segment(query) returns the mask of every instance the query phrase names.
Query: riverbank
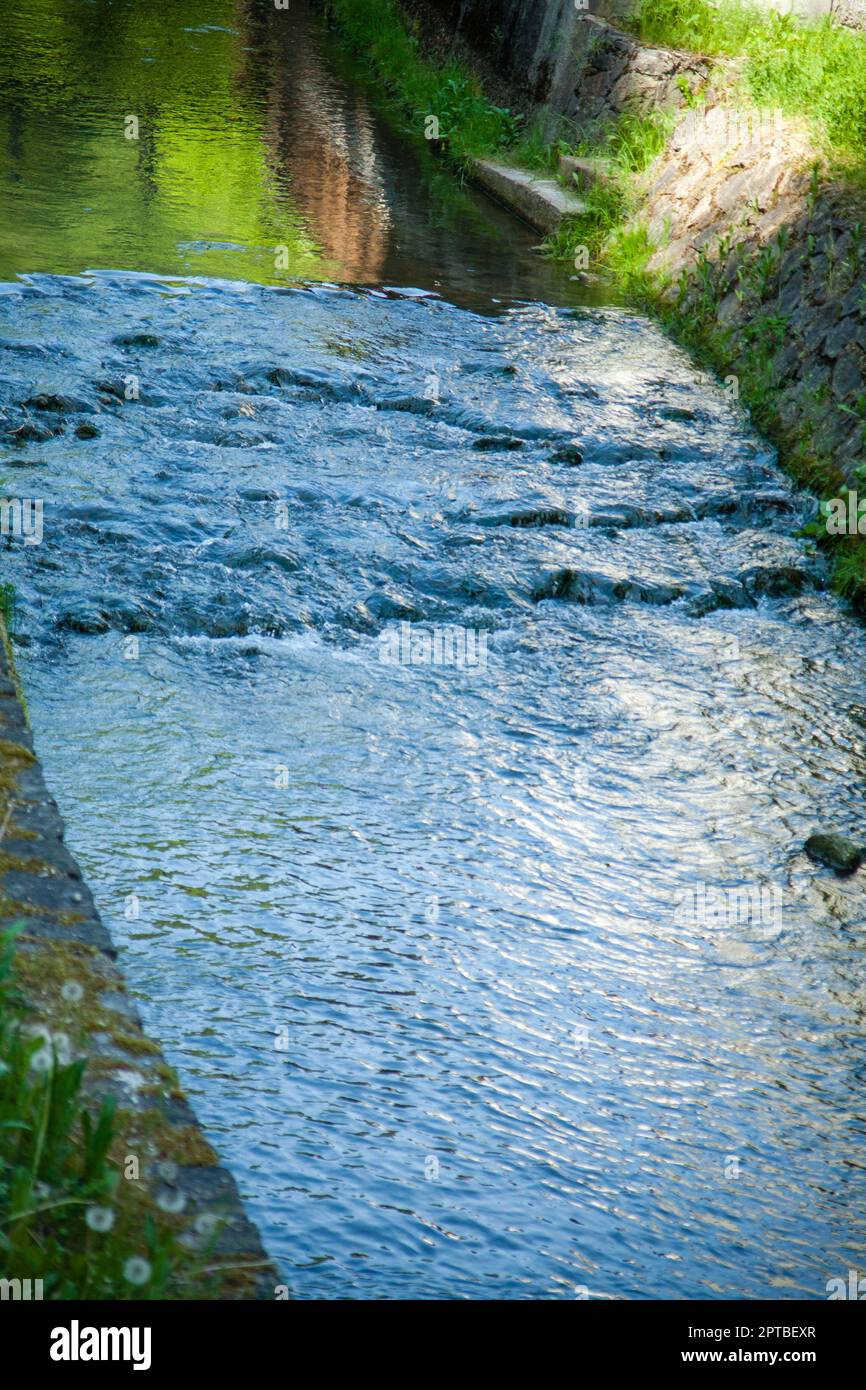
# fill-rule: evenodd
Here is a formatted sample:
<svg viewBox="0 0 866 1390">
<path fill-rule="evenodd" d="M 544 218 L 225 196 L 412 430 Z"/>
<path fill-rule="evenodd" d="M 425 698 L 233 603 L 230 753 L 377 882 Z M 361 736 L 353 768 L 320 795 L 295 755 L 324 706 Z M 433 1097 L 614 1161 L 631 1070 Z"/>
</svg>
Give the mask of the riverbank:
<svg viewBox="0 0 866 1390">
<path fill-rule="evenodd" d="M 860 136 L 866 108 L 855 83 L 845 99 L 859 56 L 866 55 L 866 35 L 823 25 L 802 26 L 747 9 L 699 6 L 697 11 L 648 2 L 624 20 L 636 32 L 626 32 L 593 15 L 568 16 L 534 53 L 534 72 L 548 72 L 544 106 L 529 115 L 531 93 L 514 78 L 512 122 L 491 128 L 495 138 L 482 148 L 477 118 L 463 124 L 459 108 L 440 112 L 441 147 L 467 173 L 485 156 L 559 177 L 562 187 L 575 186 L 563 154 L 604 165 L 608 173 L 582 189 L 585 211 L 561 217 L 547 248 L 582 275 L 606 275 L 723 379 L 727 389 L 777 447 L 786 469 L 827 502 L 842 490 L 863 485 L 866 431 L 866 296 L 863 292 L 866 209 Z M 866 607 L 866 550 L 859 535 L 830 537 L 820 524 L 813 528 L 817 542 L 832 549 L 837 587 L 863 611 Z M 440 14 L 421 27 L 414 4 L 406 8 L 407 64 L 448 62 Z M 367 0 L 328 0 L 327 10 L 355 45 L 362 42 L 369 21 Z M 427 111 L 413 108 L 413 88 L 394 74 L 383 73 L 392 100 L 409 112 L 417 129 L 436 108 L 435 84 L 427 81 Z M 478 68 L 461 76 L 475 105 L 484 98 Z M 713 52 L 695 52 L 685 44 L 690 33 L 703 39 Z M 511 206 L 526 217 L 518 178 Z M 495 196 L 509 202 L 508 181 L 500 176 Z M 390 5 L 388 24 L 399 24 L 397 5 Z M 504 38 L 490 35 L 491 52 Z M 668 34 L 682 45 L 664 47 Z"/>
<path fill-rule="evenodd" d="M 11 1281 L 7 1296 L 53 1299 L 273 1298 L 277 1280 L 255 1228 L 244 1213 L 234 1179 L 220 1164 L 158 1046 L 147 1037 L 116 960 L 116 952 L 76 863 L 63 843 L 63 825 L 35 754 L 4 622 L 0 621 L 0 793 L 3 803 L 0 836 L 0 1177 L 0 1278 Z"/>
</svg>

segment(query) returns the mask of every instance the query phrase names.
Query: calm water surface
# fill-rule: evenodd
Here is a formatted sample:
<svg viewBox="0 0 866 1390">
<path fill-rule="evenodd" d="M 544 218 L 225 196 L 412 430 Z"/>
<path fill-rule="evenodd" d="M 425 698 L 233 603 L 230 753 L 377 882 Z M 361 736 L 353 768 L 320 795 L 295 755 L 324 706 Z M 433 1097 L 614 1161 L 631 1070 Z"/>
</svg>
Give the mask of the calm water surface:
<svg viewBox="0 0 866 1390">
<path fill-rule="evenodd" d="M 808 510 L 721 391 L 644 319 L 616 307 L 578 302 L 578 289 L 527 251 L 533 240 L 471 194 L 455 192 L 391 131 L 299 5 L 280 21 L 247 5 L 13 4 L 4 16 L 0 396 L 4 433 L 28 419 L 21 402 L 38 390 L 69 393 L 62 434 L 0 449 L 4 495 L 45 498 L 44 543 L 8 541 L 2 567 L 19 591 L 19 654 L 40 754 L 151 1031 L 163 1042 L 296 1297 L 814 1297 L 866 1258 L 863 1157 L 866 981 L 862 890 L 814 870 L 798 846 L 820 824 L 857 834 L 862 822 L 866 661 L 861 637 L 795 533 Z M 447 626 L 485 643 L 480 668 L 383 662 L 383 638 Z M 779 913 L 689 915 L 690 894 L 762 889 Z M 123 141 L 123 117 L 148 112 L 148 149 Z M 291 274 L 273 272 L 275 243 L 292 246 Z"/>
</svg>

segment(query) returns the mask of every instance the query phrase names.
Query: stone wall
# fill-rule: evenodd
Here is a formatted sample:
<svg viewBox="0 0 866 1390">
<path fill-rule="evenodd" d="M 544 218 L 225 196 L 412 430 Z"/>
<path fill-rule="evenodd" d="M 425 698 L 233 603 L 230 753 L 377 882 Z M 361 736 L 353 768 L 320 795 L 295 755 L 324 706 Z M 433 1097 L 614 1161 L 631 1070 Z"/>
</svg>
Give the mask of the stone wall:
<svg viewBox="0 0 866 1390">
<path fill-rule="evenodd" d="M 739 362 L 764 370 L 782 431 L 808 439 L 808 452 L 839 476 L 855 483 L 854 470 L 866 463 L 866 238 L 859 233 L 866 219 L 862 195 L 818 172 L 808 132 L 776 116 L 740 111 L 720 103 L 704 111 L 684 113 L 665 151 L 649 172 L 644 189 L 643 213 L 654 241 L 661 244 L 649 265 L 686 286 L 679 310 L 683 315 L 711 295 L 715 328 L 728 337 L 732 372 Z"/>
<path fill-rule="evenodd" d="M 649 266 L 685 288 L 679 311 L 683 319 L 713 299 L 711 332 L 728 340 L 732 372 L 755 373 L 756 362 L 771 392 L 782 436 L 800 437 L 822 471 L 853 481 L 856 468 L 866 464 L 866 281 L 866 212 L 863 195 L 833 180 L 825 170 L 807 128 L 772 112 L 750 112 L 733 105 L 724 70 L 716 73 L 699 107 L 685 105 L 680 83 L 702 83 L 710 71 L 702 59 L 675 51 L 644 47 L 596 17 L 585 16 L 582 64 L 571 114 L 585 125 L 614 118 L 622 111 L 678 107 L 681 111 L 672 137 L 644 180 L 640 215 L 658 249 Z"/>
<path fill-rule="evenodd" d="M 0 930 L 17 925 L 16 973 L 37 1027 L 63 1037 L 73 1056 L 87 1059 L 86 1093 L 95 1106 L 110 1096 L 117 1102 L 124 1153 L 138 1159 L 139 1175 L 120 1179 L 136 1183 L 136 1195 L 159 1223 L 170 1223 L 183 1243 L 207 1252 L 209 1296 L 216 1298 L 273 1298 L 278 1278 L 262 1247 L 258 1232 L 245 1214 L 234 1179 L 220 1164 L 158 1046 L 146 1036 L 116 960 L 116 951 L 76 863 L 64 843 L 64 827 L 35 755 L 4 623 L 0 620 Z M 162 1211 L 169 1208 L 179 1214 L 169 1219 Z"/>
<path fill-rule="evenodd" d="M 430 0 L 450 28 L 487 57 L 496 61 L 523 90 L 534 104 L 549 106 L 552 114 L 570 113 L 579 94 L 580 78 L 585 53 L 586 32 L 584 21 L 588 14 L 598 19 L 616 22 L 629 11 L 634 0 L 587 0 L 583 9 L 577 9 L 573 0 Z M 812 19 L 832 14 L 837 22 L 866 28 L 866 0 L 753 0 L 764 8 L 793 13 Z"/>
<path fill-rule="evenodd" d="M 644 112 L 659 106 L 682 107 L 686 101 L 683 84 L 693 91 L 706 82 L 710 73 L 710 62 L 694 54 L 644 45 L 596 16 L 586 15 L 579 19 L 573 45 L 574 63 L 569 96 L 560 106 L 564 114 L 582 126 L 614 118 L 626 109 Z"/>
</svg>

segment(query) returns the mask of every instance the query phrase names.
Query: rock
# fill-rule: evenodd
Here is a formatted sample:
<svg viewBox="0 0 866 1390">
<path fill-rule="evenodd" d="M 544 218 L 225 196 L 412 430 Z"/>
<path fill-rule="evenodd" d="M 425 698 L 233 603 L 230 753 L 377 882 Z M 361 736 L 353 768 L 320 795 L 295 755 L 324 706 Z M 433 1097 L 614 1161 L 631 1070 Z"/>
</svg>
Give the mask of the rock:
<svg viewBox="0 0 866 1390">
<path fill-rule="evenodd" d="M 839 874 L 851 874 L 859 868 L 863 861 L 866 850 L 842 836 L 832 833 L 818 833 L 809 837 L 804 846 L 805 853 L 814 861 L 832 869 Z"/>
<path fill-rule="evenodd" d="M 72 412 L 87 413 L 95 413 L 95 407 L 88 401 L 82 398 L 65 394 L 45 393 L 40 393 L 27 399 L 23 403 L 26 408 L 47 412 L 68 413 Z"/>
<path fill-rule="evenodd" d="M 583 456 L 582 451 L 575 445 L 568 444 L 558 446 L 551 455 L 551 462 L 564 464 L 567 466 L 579 466 L 583 461 Z"/>
<path fill-rule="evenodd" d="M 473 442 L 472 448 L 477 451 L 504 451 L 520 449 L 524 446 L 524 441 L 512 436 L 481 436 Z"/>
<path fill-rule="evenodd" d="M 161 344 L 159 337 L 154 333 L 138 331 L 118 335 L 111 340 L 115 345 L 123 347 L 157 347 Z"/>
<path fill-rule="evenodd" d="M 59 614 L 56 625 L 61 629 L 79 632 L 90 635 L 101 634 L 107 632 L 110 626 L 102 611 L 85 603 L 68 608 Z"/>
<path fill-rule="evenodd" d="M 8 431 L 7 437 L 13 443 L 37 442 L 45 442 L 51 439 L 56 431 L 35 423 L 27 421 L 16 428 Z"/>
<path fill-rule="evenodd" d="M 525 528 L 538 528 L 548 526 L 558 526 L 571 527 L 575 525 L 575 514 L 560 507 L 529 507 L 476 517 L 477 525 L 488 527 L 507 526 Z"/>
<path fill-rule="evenodd" d="M 611 161 L 599 158 L 584 158 L 562 155 L 559 160 L 559 171 L 562 176 L 573 181 L 579 188 L 584 189 L 598 183 L 607 183 L 611 181 L 613 167 Z"/>
<path fill-rule="evenodd" d="M 492 160 L 475 160 L 471 167 L 472 178 L 488 193 L 520 216 L 537 230 L 546 233 L 555 232 L 565 216 L 578 215 L 586 211 L 586 204 L 571 192 L 563 190 L 555 180 Z"/>
<path fill-rule="evenodd" d="M 82 422 L 75 430 L 76 437 L 83 439 L 90 439 L 100 436 L 100 430 L 95 426 L 88 422 Z"/>
<path fill-rule="evenodd" d="M 543 574 L 531 593 L 533 602 L 553 599 L 590 606 L 611 604 L 632 601 L 664 606 L 675 602 L 684 596 L 685 590 L 677 585 L 660 582 L 627 578 L 618 579 L 605 574 L 567 568 Z"/>
<path fill-rule="evenodd" d="M 843 399 L 861 393 L 863 386 L 863 379 L 860 367 L 851 351 L 847 350 L 839 355 L 833 375 L 832 384 L 835 394 Z"/>
<path fill-rule="evenodd" d="M 810 575 L 789 565 L 757 565 L 743 571 L 737 578 L 751 596 L 763 595 L 773 597 L 785 597 L 799 594 L 810 582 Z"/>
</svg>

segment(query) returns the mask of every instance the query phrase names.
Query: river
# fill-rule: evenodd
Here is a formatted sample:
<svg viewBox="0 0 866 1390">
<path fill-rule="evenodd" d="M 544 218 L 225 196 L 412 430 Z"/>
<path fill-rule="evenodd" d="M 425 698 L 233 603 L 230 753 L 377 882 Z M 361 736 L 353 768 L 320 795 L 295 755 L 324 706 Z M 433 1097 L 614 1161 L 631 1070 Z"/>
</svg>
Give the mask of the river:
<svg viewBox="0 0 866 1390">
<path fill-rule="evenodd" d="M 41 543 L 6 537 L 1 578 L 16 584 L 18 658 L 45 772 L 150 1031 L 164 1046 L 293 1295 L 302 1298 L 815 1298 L 864 1259 L 864 903 L 859 883 L 815 869 L 799 850 L 811 831 L 828 826 L 857 837 L 862 818 L 865 715 L 863 637 L 797 531 L 810 512 L 728 394 L 642 316 L 597 297 L 530 250 L 537 239 L 405 141 L 298 0 L 273 15 L 243 4 L 13 3 L 3 16 L 0 339 L 3 495 L 42 503 Z"/>
</svg>

